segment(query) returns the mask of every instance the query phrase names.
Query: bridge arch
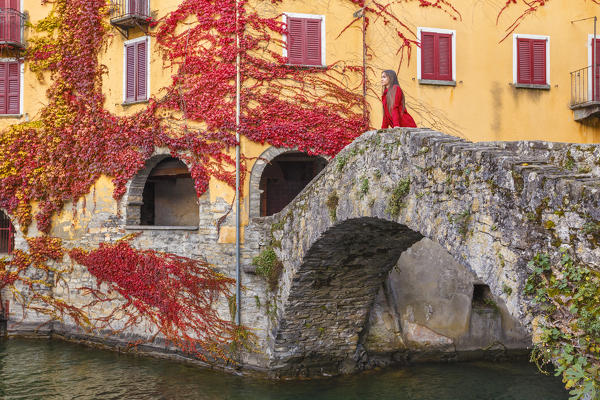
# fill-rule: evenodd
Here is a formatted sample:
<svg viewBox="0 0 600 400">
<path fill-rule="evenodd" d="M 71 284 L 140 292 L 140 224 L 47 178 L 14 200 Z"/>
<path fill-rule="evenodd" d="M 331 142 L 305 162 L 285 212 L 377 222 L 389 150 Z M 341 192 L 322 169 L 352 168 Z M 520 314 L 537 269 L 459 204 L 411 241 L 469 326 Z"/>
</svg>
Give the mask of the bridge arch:
<svg viewBox="0 0 600 400">
<path fill-rule="evenodd" d="M 537 252 L 559 254 L 557 240 L 578 244 L 582 258 L 596 262 L 592 246 L 581 231 L 584 215 L 597 215 L 598 191 L 590 188 L 587 192 L 582 186 L 598 184 L 598 178 L 588 177 L 586 183 L 580 183 L 559 167 L 534 154 L 516 153 L 494 143 L 477 144 L 421 128 L 367 132 L 337 155 L 319 176 L 291 204 L 271 218 L 271 245 L 284 266 L 274 298 L 277 313 L 271 332 L 271 368 L 282 371 L 301 364 L 316 368 L 329 366 L 338 371 L 343 363 L 356 361 L 360 334 L 375 298 L 377 285 L 371 286 L 370 281 L 382 283 L 402 251 L 421 237 L 427 237 L 441 246 L 489 287 L 494 296 L 503 300 L 510 315 L 528 327 L 533 318 L 529 300 L 522 293 L 528 273 L 527 264 Z M 544 193 L 577 193 L 579 219 L 560 219 L 558 210 L 564 210 L 564 199 L 547 197 Z M 366 288 L 361 296 L 350 296 L 345 300 L 342 292 L 333 289 L 349 284 L 344 273 L 355 275 Z M 352 264 L 348 257 L 370 266 L 356 271 L 343 266 Z M 354 316 L 345 311 L 344 302 L 351 302 Z M 389 231 L 389 239 L 377 233 Z M 335 337 L 343 337 L 349 342 L 344 344 Z M 316 325 L 318 332 L 307 333 Z"/>
</svg>

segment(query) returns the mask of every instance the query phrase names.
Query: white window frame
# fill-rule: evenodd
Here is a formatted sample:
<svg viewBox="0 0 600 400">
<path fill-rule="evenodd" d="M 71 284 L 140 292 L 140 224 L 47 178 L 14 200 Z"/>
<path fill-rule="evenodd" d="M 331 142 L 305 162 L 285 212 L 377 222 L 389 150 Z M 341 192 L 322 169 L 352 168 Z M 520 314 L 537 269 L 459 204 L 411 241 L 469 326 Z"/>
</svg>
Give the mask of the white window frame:
<svg viewBox="0 0 600 400">
<path fill-rule="evenodd" d="M 417 27 L 417 37 L 420 43 L 422 42 L 422 32 L 427 32 L 444 34 L 448 34 L 452 35 L 452 82 L 456 82 L 456 31 L 452 30 L 436 28 L 422 27 Z M 420 82 L 422 80 L 421 61 L 422 54 L 420 45 L 417 48 L 417 78 Z M 445 81 L 439 81 L 435 80 L 432 82 L 447 82 Z"/>
<path fill-rule="evenodd" d="M 148 101 L 150 97 L 150 89 L 151 85 L 150 76 L 150 66 L 151 40 L 150 36 L 144 36 L 126 41 L 123 44 L 123 79 L 122 96 L 122 100 L 123 104 L 133 104 Z M 127 72 L 127 57 L 126 52 L 127 46 L 145 40 L 147 41 L 147 58 L 146 62 L 147 70 L 146 85 L 147 83 L 146 94 L 146 99 L 142 100 L 138 100 L 133 102 L 127 102 L 126 98 Z"/>
<path fill-rule="evenodd" d="M 513 85 L 516 86 L 527 87 L 532 85 L 524 84 L 518 83 L 518 52 L 517 39 L 521 38 L 526 39 L 546 40 L 546 86 L 550 87 L 551 83 L 550 74 L 550 36 L 546 35 L 517 34 L 516 34 L 513 34 Z M 545 85 L 534 85 L 532 86 L 543 86 Z"/>
<path fill-rule="evenodd" d="M 592 49 L 592 42 L 595 34 L 588 34 L 587 48 L 588 56 L 588 65 L 590 69 L 590 73 L 588 73 L 588 99 L 592 99 L 593 92 L 592 81 L 592 74 L 594 73 L 594 69 L 592 57 L 593 56 Z M 600 34 L 596 34 L 596 40 L 600 42 Z M 600 60 L 600 55 L 595 56 Z"/>
<path fill-rule="evenodd" d="M 0 58 L 0 62 L 19 62 L 20 84 L 19 114 L 0 114 L 0 118 L 21 117 L 24 113 L 24 61 L 17 58 Z"/>
<path fill-rule="evenodd" d="M 316 19 L 321 20 L 321 66 L 324 67 L 327 65 L 326 60 L 326 30 L 325 15 L 304 14 L 300 13 L 294 13 L 286 12 L 282 14 L 282 19 L 283 23 L 287 26 L 287 17 L 297 18 Z M 282 51 L 282 56 L 287 58 L 287 34 L 284 33 L 282 39 L 286 46 L 283 46 Z"/>
</svg>

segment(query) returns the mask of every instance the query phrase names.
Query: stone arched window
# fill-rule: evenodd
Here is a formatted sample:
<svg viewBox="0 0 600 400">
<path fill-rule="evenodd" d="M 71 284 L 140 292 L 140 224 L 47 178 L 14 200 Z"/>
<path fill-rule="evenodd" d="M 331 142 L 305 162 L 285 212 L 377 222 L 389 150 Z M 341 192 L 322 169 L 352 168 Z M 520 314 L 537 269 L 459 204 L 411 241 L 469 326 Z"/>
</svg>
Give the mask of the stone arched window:
<svg viewBox="0 0 600 400">
<path fill-rule="evenodd" d="M 193 180 L 187 167 L 181 160 L 164 155 L 158 155 L 148 160 L 144 169 L 134 177 L 130 187 L 127 206 L 127 226 L 134 226 L 197 227 L 199 222 L 199 213 L 197 197 Z"/>
<path fill-rule="evenodd" d="M 250 181 L 250 217 L 254 217 L 271 215 L 280 211 L 296 197 L 304 188 L 327 164 L 327 160 L 318 156 L 311 156 L 302 152 L 285 149 L 270 148 L 262 154 L 252 170 Z"/>
<path fill-rule="evenodd" d="M 4 212 L 0 210 L 0 254 L 10 254 L 14 248 L 14 228 L 10 219 Z"/>
</svg>

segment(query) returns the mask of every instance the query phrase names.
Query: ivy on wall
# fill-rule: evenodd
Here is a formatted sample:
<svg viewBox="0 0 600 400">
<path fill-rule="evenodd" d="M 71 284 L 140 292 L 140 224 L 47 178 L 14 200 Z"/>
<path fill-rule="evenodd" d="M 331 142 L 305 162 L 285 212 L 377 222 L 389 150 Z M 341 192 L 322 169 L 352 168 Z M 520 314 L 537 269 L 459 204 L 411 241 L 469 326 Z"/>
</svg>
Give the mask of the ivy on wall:
<svg viewBox="0 0 600 400">
<path fill-rule="evenodd" d="M 530 295 L 542 314 L 537 330 L 539 337 L 531 358 L 539 364 L 555 363 L 558 367 L 555 375 L 561 375 L 573 399 L 587 398 L 594 399 L 600 396 L 600 272 L 578 262 L 563 248 L 560 260 L 553 260 L 546 254 L 537 254 L 528 266 L 532 273 L 529 277 L 525 287 L 525 294 Z"/>
<path fill-rule="evenodd" d="M 103 81 L 108 70 L 98 59 L 110 37 L 107 0 L 41 0 L 53 4 L 49 15 L 34 26 L 27 57 L 30 69 L 51 82 L 47 94 L 48 102 L 35 121 L 14 125 L 0 133 L 0 207 L 15 217 L 25 235 L 34 218 L 39 232 L 50 233 L 52 216 L 68 202 L 75 202 L 86 194 L 101 175 L 113 177 L 115 200 L 124 196 L 126 184 L 142 167 L 157 146 L 168 146 L 173 156 L 183 159 L 189 165 L 198 196 L 205 192 L 212 177 L 234 186 L 235 176 L 230 150 L 235 144 L 235 59 L 240 54 L 242 80 L 240 133 L 251 141 L 283 147 L 294 147 L 311 154 L 333 156 L 370 126 L 360 85 L 349 88 L 344 77 L 349 74 L 366 80 L 362 66 L 335 63 L 322 67 L 291 67 L 281 55 L 281 37 L 286 28 L 278 17 L 266 18 L 252 11 L 245 0 L 240 0 L 237 21 L 234 0 L 183 0 L 176 9 L 156 22 L 155 38 L 166 68 L 174 70 L 170 83 L 139 112 L 132 116 L 119 116 L 104 109 Z M 101 245 L 96 249 L 70 249 L 69 255 L 99 281 L 95 287 L 76 288 L 89 296 L 91 305 L 115 302 L 109 293 L 118 293 L 121 301 L 103 320 L 93 320 L 84 310 L 54 297 L 44 281 L 54 280 L 68 284 L 70 268 L 60 266 L 66 251 L 58 239 L 45 236 L 28 239 L 29 253 L 17 249 L 11 259 L 0 260 L 0 289 L 8 288 L 21 295 L 24 306 L 90 329 L 109 329 L 118 318 L 123 328 L 151 320 L 158 332 L 185 351 L 202 356 L 199 346 L 224 357 L 219 347 L 202 339 L 211 334 L 220 344 L 236 339 L 236 328 L 210 311 L 217 296 L 228 296 L 231 280 L 217 275 L 208 265 L 173 255 L 131 248 L 127 241 Z M 367 28 L 376 20 L 395 27 L 398 57 L 410 61 L 411 50 L 418 46 L 416 34 L 390 10 L 390 2 L 348 0 L 364 10 Z M 449 0 L 410 0 L 459 20 L 461 15 Z M 532 0 L 507 31 L 509 35 L 524 18 L 544 6 L 547 1 Z M 508 8 L 517 5 L 516 0 L 508 0 L 498 17 Z M 367 48 L 367 57 L 372 57 L 372 50 Z M 199 300 L 190 303 L 191 295 Z M 236 32 L 241 41 L 237 47 Z"/>
</svg>

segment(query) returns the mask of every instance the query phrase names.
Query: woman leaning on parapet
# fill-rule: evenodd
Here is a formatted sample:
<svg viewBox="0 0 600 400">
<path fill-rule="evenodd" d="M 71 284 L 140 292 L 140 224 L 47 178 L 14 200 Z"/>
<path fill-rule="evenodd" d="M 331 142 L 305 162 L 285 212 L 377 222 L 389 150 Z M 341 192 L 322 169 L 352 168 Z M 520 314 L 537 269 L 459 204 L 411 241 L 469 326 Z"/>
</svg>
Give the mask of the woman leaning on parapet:
<svg viewBox="0 0 600 400">
<path fill-rule="evenodd" d="M 391 127 L 416 127 L 415 122 L 406 109 L 405 104 L 405 99 L 402 90 L 399 85 L 396 73 L 392 70 L 384 70 L 382 73 L 381 80 L 384 91 L 382 96 L 383 110 L 383 115 L 382 130 Z"/>
</svg>

